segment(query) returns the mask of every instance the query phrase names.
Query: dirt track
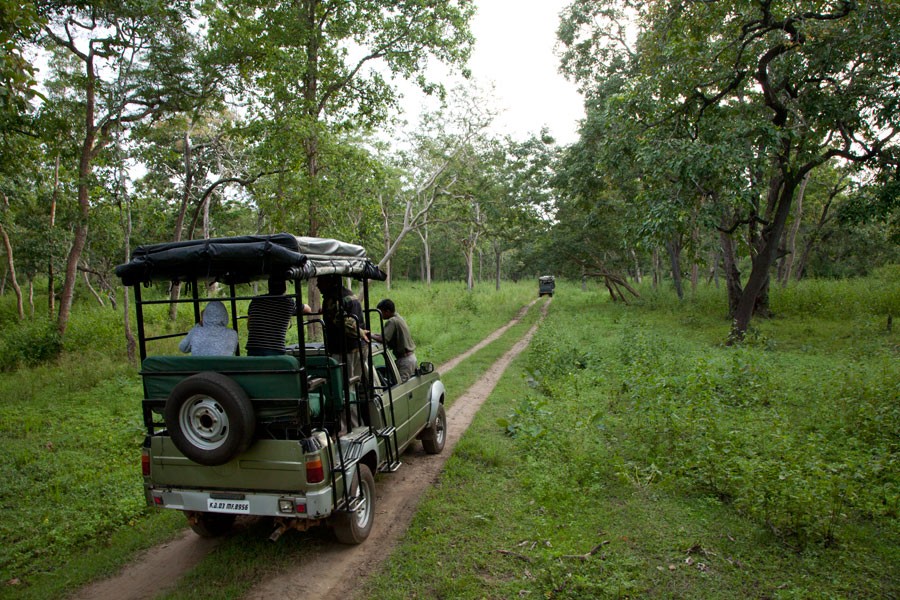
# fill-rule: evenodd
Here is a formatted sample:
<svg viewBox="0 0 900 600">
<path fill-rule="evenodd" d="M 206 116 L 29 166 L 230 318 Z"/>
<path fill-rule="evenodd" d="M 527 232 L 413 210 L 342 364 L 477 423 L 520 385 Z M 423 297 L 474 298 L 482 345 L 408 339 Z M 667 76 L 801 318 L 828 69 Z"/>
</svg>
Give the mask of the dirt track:
<svg viewBox="0 0 900 600">
<path fill-rule="evenodd" d="M 322 600 L 352 597 L 358 580 L 353 574 L 373 572 L 389 553 L 411 521 L 426 485 L 437 482 L 445 462 L 482 404 L 489 395 L 512 360 L 527 347 L 538 327 L 538 322 L 471 387 L 461 396 L 455 399 L 447 411 L 448 428 L 446 445 L 441 455 L 427 455 L 418 444 L 402 455 L 403 465 L 398 472 L 379 477 L 376 486 L 376 517 L 370 537 L 362 545 L 350 547 L 335 542 L 326 544 L 313 556 L 298 563 L 296 568 L 260 583 L 245 596 L 252 599 L 282 598 L 286 599 L 315 597 Z M 149 600 L 166 590 L 166 583 L 173 587 L 181 576 L 195 566 L 218 544 L 218 540 L 200 538 L 188 529 L 177 538 L 148 551 L 114 577 L 88 586 L 73 597 L 79 600 Z M 515 318 L 468 351 L 438 367 L 439 372 L 446 373 L 470 355 L 496 339 L 520 320 L 537 301 L 537 299 L 521 310 Z M 541 308 L 542 318 L 550 304 L 548 299 Z M 389 476 L 391 485 L 384 485 Z"/>
</svg>

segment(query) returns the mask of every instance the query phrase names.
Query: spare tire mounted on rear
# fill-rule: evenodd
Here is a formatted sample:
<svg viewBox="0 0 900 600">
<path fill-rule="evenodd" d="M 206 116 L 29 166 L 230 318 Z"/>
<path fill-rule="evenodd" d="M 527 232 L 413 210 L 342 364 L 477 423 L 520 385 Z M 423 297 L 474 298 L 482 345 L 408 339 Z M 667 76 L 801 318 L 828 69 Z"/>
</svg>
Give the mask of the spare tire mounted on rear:
<svg viewBox="0 0 900 600">
<path fill-rule="evenodd" d="M 165 405 L 164 418 L 172 442 L 189 459 L 197 463 L 208 466 L 222 465 L 245 451 L 251 443 L 255 429 L 255 417 L 252 405 L 245 391 L 232 379 L 216 372 L 202 372 L 181 381 L 173 388 Z"/>
</svg>

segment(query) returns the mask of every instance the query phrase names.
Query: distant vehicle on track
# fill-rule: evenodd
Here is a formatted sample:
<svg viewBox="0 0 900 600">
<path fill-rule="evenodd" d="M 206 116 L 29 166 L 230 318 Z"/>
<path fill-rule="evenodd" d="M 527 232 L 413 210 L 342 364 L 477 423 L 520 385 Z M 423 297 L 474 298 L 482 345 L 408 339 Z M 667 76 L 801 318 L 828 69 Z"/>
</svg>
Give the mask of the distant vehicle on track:
<svg viewBox="0 0 900 600">
<path fill-rule="evenodd" d="M 551 275 L 547 275 L 539 277 L 539 297 L 546 295 L 553 296 L 555 287 L 555 277 Z"/>
</svg>

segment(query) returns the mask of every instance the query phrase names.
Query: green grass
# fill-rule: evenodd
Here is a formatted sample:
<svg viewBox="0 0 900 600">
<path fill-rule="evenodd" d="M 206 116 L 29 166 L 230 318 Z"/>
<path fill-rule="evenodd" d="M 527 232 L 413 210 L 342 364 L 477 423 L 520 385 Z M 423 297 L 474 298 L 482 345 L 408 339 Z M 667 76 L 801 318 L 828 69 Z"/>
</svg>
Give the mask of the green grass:
<svg viewBox="0 0 900 600">
<path fill-rule="evenodd" d="M 885 271 L 864 282 L 809 282 L 772 292 L 773 320 L 757 320 L 742 347 L 728 347 L 723 291 L 704 287 L 680 303 L 668 292 L 642 288 L 642 297 L 629 306 L 610 303 L 604 289 L 559 282 L 549 315 L 529 349 L 515 361 L 456 448 L 439 483 L 430 489 L 401 545 L 356 597 L 403 598 L 890 598 L 900 596 L 900 529 L 897 517 L 900 496 L 898 334 L 885 328 L 900 299 L 900 279 Z M 88 580 L 112 573 L 138 550 L 172 534 L 184 523 L 177 514 L 144 511 L 136 460 L 137 378 L 124 362 L 107 313 L 85 309 L 58 363 L 0 374 L 0 471 L 11 492 L 4 495 L 3 580 L 19 577 L 19 585 L 4 585 L 0 597 L 61 598 Z M 506 322 L 537 293 L 528 281 L 495 294 L 484 285 L 468 298 L 458 284 L 373 290 L 371 299 L 390 296 L 413 329 L 420 359 L 439 364 L 460 353 Z M 304 560 L 330 540 L 326 529 L 292 534 L 271 545 L 263 523 L 228 538 L 180 582 L 167 598 L 239 598 L 258 580 Z M 530 328 L 539 314 L 536 304 L 524 321 L 443 377 L 451 402 Z M 78 495 L 80 483 L 97 480 L 115 512 L 99 519 Z M 75 357 L 71 339 L 83 345 L 96 329 L 92 352 Z M 93 448 L 110 456 L 113 469 L 82 456 Z M 85 539 L 77 520 L 101 525 L 93 540 Z M 53 494 L 68 512 L 43 512 Z M 40 539 L 19 543 L 25 532 Z M 45 485 L 31 475 L 57 480 Z"/>
<path fill-rule="evenodd" d="M 60 357 L 29 366 L 23 357 L 0 375 L 0 498 L 3 509 L 0 519 L 0 597 L 60 598 L 79 586 L 116 571 L 140 550 L 172 536 L 186 524 L 180 514 L 167 511 L 163 514 L 145 507 L 139 465 L 139 448 L 144 435 L 139 406 L 141 391 L 136 367 L 125 361 L 121 301 L 119 312 L 87 303 L 77 305 Z M 499 295 L 479 289 L 468 295 L 460 284 L 436 284 L 428 291 L 398 287 L 391 293 L 413 328 L 420 360 L 444 361 L 507 322 L 534 296 L 536 285 L 506 285 Z M 9 295 L 0 299 L 0 313 L 3 323 L 0 344 L 22 345 L 23 340 L 44 340 L 47 328 L 39 319 L 19 324 L 9 305 L 14 299 Z M 148 317 L 158 331 L 186 331 L 189 314 L 181 310 L 177 326 L 166 323 L 165 311 L 153 306 Z M 233 550 L 238 556 L 254 534 L 250 535 Z M 269 569 L 267 559 L 247 569 Z M 442 335 L 443 345 L 435 344 L 429 336 Z M 276 556 L 291 545 L 280 544 L 275 551 Z"/>
<path fill-rule="evenodd" d="M 882 309 L 856 303 L 853 311 L 823 311 L 815 318 L 787 311 L 774 321 L 756 323 L 757 333 L 743 348 L 726 348 L 727 321 L 663 293 L 652 293 L 633 306 L 612 305 L 601 295 L 563 287 L 554 299 L 551 314 L 527 352 L 514 363 L 455 450 L 437 487 L 430 490 L 399 549 L 356 597 L 403 598 L 893 598 L 900 594 L 900 531 L 897 514 L 900 491 L 897 336 L 873 318 L 871 329 L 859 328 L 859 320 Z M 841 296 L 846 294 L 845 282 L 835 282 Z M 886 294 L 899 295 L 896 280 Z M 820 284 L 805 293 L 823 294 Z"/>
</svg>

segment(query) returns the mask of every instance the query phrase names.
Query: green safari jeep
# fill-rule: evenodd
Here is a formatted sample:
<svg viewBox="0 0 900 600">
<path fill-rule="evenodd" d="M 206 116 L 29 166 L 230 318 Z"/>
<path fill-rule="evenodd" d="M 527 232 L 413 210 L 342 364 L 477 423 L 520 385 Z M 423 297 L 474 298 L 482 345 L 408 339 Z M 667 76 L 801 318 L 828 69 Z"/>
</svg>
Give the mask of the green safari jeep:
<svg viewBox="0 0 900 600">
<path fill-rule="evenodd" d="M 366 256 L 364 248 L 337 240 L 278 234 L 156 244 L 136 248 L 129 262 L 115 269 L 125 285 L 133 287 L 143 386 L 142 412 L 146 435 L 141 454 L 146 500 L 152 506 L 183 511 L 195 533 L 208 537 L 226 534 L 239 514 L 273 518 L 273 541 L 290 529 L 304 530 L 314 525 L 329 524 L 342 543 L 359 544 L 369 536 L 375 516 L 374 473 L 391 473 L 401 467 L 400 454 L 418 438 L 428 453 L 441 453 L 446 439 L 445 389 L 431 363 L 421 363 L 414 376 L 402 383 L 392 356 L 379 344 L 368 342 L 362 376 L 350 378 L 349 352 L 325 353 L 326 342 L 307 341 L 313 328 L 325 330 L 321 314 L 299 314 L 293 318 L 298 340 L 283 356 L 190 356 L 148 352 L 148 346 L 172 349 L 172 339 L 186 334 L 167 332 L 165 320 L 144 317 L 173 301 L 191 305 L 196 323 L 206 302 L 221 300 L 228 306 L 232 328 L 238 331 L 246 301 L 253 298 L 249 284 L 274 277 L 292 281 L 295 304 L 302 308 L 302 284 L 316 276 L 337 275 L 361 281 L 364 322 L 348 314 L 360 329 L 380 331 L 383 325 L 379 311 L 369 308 L 369 281 L 386 277 Z M 191 294 L 185 298 L 143 299 L 141 288 L 157 283 L 185 283 Z M 213 282 L 220 291 L 214 297 L 206 291 Z"/>
<path fill-rule="evenodd" d="M 555 277 L 551 275 L 539 276 L 539 298 L 545 295 L 553 296 L 555 287 Z"/>
</svg>

